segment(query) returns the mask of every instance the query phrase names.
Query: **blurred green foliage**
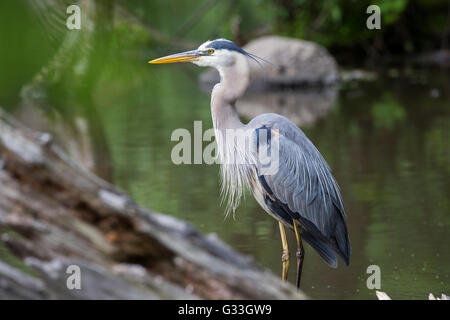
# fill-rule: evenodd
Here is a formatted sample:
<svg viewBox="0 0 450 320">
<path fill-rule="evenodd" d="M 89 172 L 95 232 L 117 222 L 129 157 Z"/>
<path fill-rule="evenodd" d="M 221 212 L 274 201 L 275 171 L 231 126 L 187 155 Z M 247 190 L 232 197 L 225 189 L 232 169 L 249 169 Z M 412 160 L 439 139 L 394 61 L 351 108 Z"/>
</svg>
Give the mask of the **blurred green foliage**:
<svg viewBox="0 0 450 320">
<path fill-rule="evenodd" d="M 402 52 L 419 51 L 439 46 L 449 32 L 448 17 L 449 2 L 445 0 L 419 1 L 407 0 L 384 0 L 379 1 L 365 0 L 332 0 L 320 1 L 298 0 L 277 0 L 281 13 L 277 28 L 287 35 L 296 37 L 309 39 L 317 41 L 328 47 L 353 47 L 376 46 L 385 47 L 390 50 Z M 369 16 L 366 12 L 367 7 L 372 4 L 380 6 L 381 12 L 381 30 L 370 30 L 366 28 L 366 21 Z"/>
<path fill-rule="evenodd" d="M 309 0 L 241 0 L 222 1 L 216 0 L 188 1 L 156 1 L 146 2 L 134 0 L 122 3 L 157 29 L 172 35 L 204 40 L 208 38 L 223 37 L 231 38 L 238 42 L 245 42 L 258 35 L 272 33 L 316 41 L 330 48 L 339 48 L 368 50 L 368 47 L 398 53 L 428 50 L 447 45 L 449 34 L 449 2 L 445 0 L 328 0 L 321 1 Z M 366 28 L 366 21 L 369 16 L 366 12 L 368 6 L 374 4 L 381 8 L 381 30 L 370 30 Z"/>
</svg>

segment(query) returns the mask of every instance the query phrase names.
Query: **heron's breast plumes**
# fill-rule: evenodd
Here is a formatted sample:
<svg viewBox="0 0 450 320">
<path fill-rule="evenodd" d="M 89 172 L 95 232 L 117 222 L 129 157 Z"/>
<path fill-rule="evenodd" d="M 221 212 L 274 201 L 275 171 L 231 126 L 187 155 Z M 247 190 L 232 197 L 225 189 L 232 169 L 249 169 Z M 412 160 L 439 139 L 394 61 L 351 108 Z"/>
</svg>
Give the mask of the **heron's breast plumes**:
<svg viewBox="0 0 450 320">
<path fill-rule="evenodd" d="M 256 171 L 255 160 L 252 151 L 251 144 L 252 142 L 250 136 L 245 129 L 215 129 L 216 139 L 219 160 L 221 165 L 221 191 L 222 201 L 226 201 L 226 214 L 234 213 L 238 206 L 246 188 L 250 188 L 253 183 L 256 176 Z"/>
</svg>

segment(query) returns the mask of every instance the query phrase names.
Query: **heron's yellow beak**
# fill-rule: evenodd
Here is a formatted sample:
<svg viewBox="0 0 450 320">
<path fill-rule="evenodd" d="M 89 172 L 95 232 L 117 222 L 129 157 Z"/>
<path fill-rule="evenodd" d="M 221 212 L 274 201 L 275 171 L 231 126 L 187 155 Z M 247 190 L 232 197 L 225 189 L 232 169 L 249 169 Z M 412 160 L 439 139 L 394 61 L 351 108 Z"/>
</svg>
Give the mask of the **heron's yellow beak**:
<svg viewBox="0 0 450 320">
<path fill-rule="evenodd" d="M 191 62 L 199 59 L 200 57 L 197 50 L 191 50 L 193 51 L 188 51 L 163 57 L 149 61 L 149 63 L 154 64 L 172 63 L 185 62 Z"/>
</svg>

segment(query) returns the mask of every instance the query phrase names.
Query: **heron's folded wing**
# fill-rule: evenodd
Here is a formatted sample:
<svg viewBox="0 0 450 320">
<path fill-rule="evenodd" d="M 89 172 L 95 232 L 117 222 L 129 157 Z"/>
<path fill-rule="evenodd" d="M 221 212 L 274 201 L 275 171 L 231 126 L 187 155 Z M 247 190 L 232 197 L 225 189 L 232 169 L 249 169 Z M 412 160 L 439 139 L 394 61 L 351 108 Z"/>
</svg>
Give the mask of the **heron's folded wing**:
<svg viewBox="0 0 450 320">
<path fill-rule="evenodd" d="M 318 232 L 336 246 L 336 251 L 347 262 L 351 251 L 344 217 L 345 212 L 338 186 L 333 177 L 327 164 L 319 152 L 301 130 L 288 120 L 278 116 L 277 121 L 267 122 L 267 126 L 272 130 L 272 135 L 278 137 L 278 169 L 272 174 L 263 175 L 265 181 L 276 199 L 288 207 L 291 214 L 300 222 L 305 219 L 309 221 L 302 226 L 312 232 Z"/>
</svg>

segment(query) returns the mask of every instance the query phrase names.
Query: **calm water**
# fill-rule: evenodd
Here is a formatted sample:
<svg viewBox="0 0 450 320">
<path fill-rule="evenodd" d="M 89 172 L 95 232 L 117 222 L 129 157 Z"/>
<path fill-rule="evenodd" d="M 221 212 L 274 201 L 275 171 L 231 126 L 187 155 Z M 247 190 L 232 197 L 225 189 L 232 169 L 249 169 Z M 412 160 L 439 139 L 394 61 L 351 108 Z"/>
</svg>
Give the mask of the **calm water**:
<svg viewBox="0 0 450 320">
<path fill-rule="evenodd" d="M 193 65 L 149 66 L 145 61 L 168 52 L 164 50 L 146 49 L 146 42 L 133 33 L 120 32 L 108 48 L 89 57 L 92 62 L 87 76 L 81 80 L 68 70 L 58 83 L 43 88 L 45 95 L 38 95 L 38 104 L 20 99 L 20 90 L 52 57 L 49 49 L 42 49 L 44 38 L 27 12 L 17 9 L 17 15 L 8 14 L 2 18 L 0 35 L 10 40 L 0 53 L 0 104 L 29 125 L 52 131 L 67 150 L 95 168 L 97 172 L 131 194 L 142 205 L 189 221 L 204 233 L 215 233 L 238 251 L 251 256 L 261 265 L 277 274 L 281 273 L 281 244 L 277 223 L 260 209 L 251 196 L 247 197 L 233 218 L 224 219 L 224 208 L 220 206 L 218 165 L 173 165 L 170 152 L 176 143 L 171 141 L 171 133 L 178 128 L 186 128 L 192 132 L 195 119 L 202 121 L 204 130 L 212 127 L 209 105 L 209 94 L 201 90 L 198 81 L 199 70 Z M 341 264 L 337 270 L 329 268 L 308 245 L 302 280 L 302 289 L 313 298 L 373 299 L 376 293 L 366 288 L 367 266 L 374 264 L 381 268 L 381 289 L 396 299 L 426 298 L 429 293 L 450 293 L 450 158 L 449 128 L 450 118 L 450 78 L 444 71 L 417 70 L 383 70 L 375 82 L 345 84 L 324 106 L 320 99 L 308 105 L 312 113 L 301 127 L 328 161 L 340 185 L 348 215 L 348 226 L 353 250 L 350 267 Z M 289 108 L 289 117 L 303 119 L 304 109 Z M 76 56 L 63 64 L 69 69 L 80 58 Z M 295 247 L 294 236 L 289 237 L 293 260 Z M 290 281 L 294 282 L 295 268 L 291 266 Z M 0 247 L 0 260 L 8 256 Z M 250 114 L 258 112 L 258 106 L 254 104 Z M 288 91 L 283 96 L 303 93 Z M 273 109 L 267 104 L 263 110 Z M 320 115 L 313 114 L 320 108 Z"/>
</svg>

